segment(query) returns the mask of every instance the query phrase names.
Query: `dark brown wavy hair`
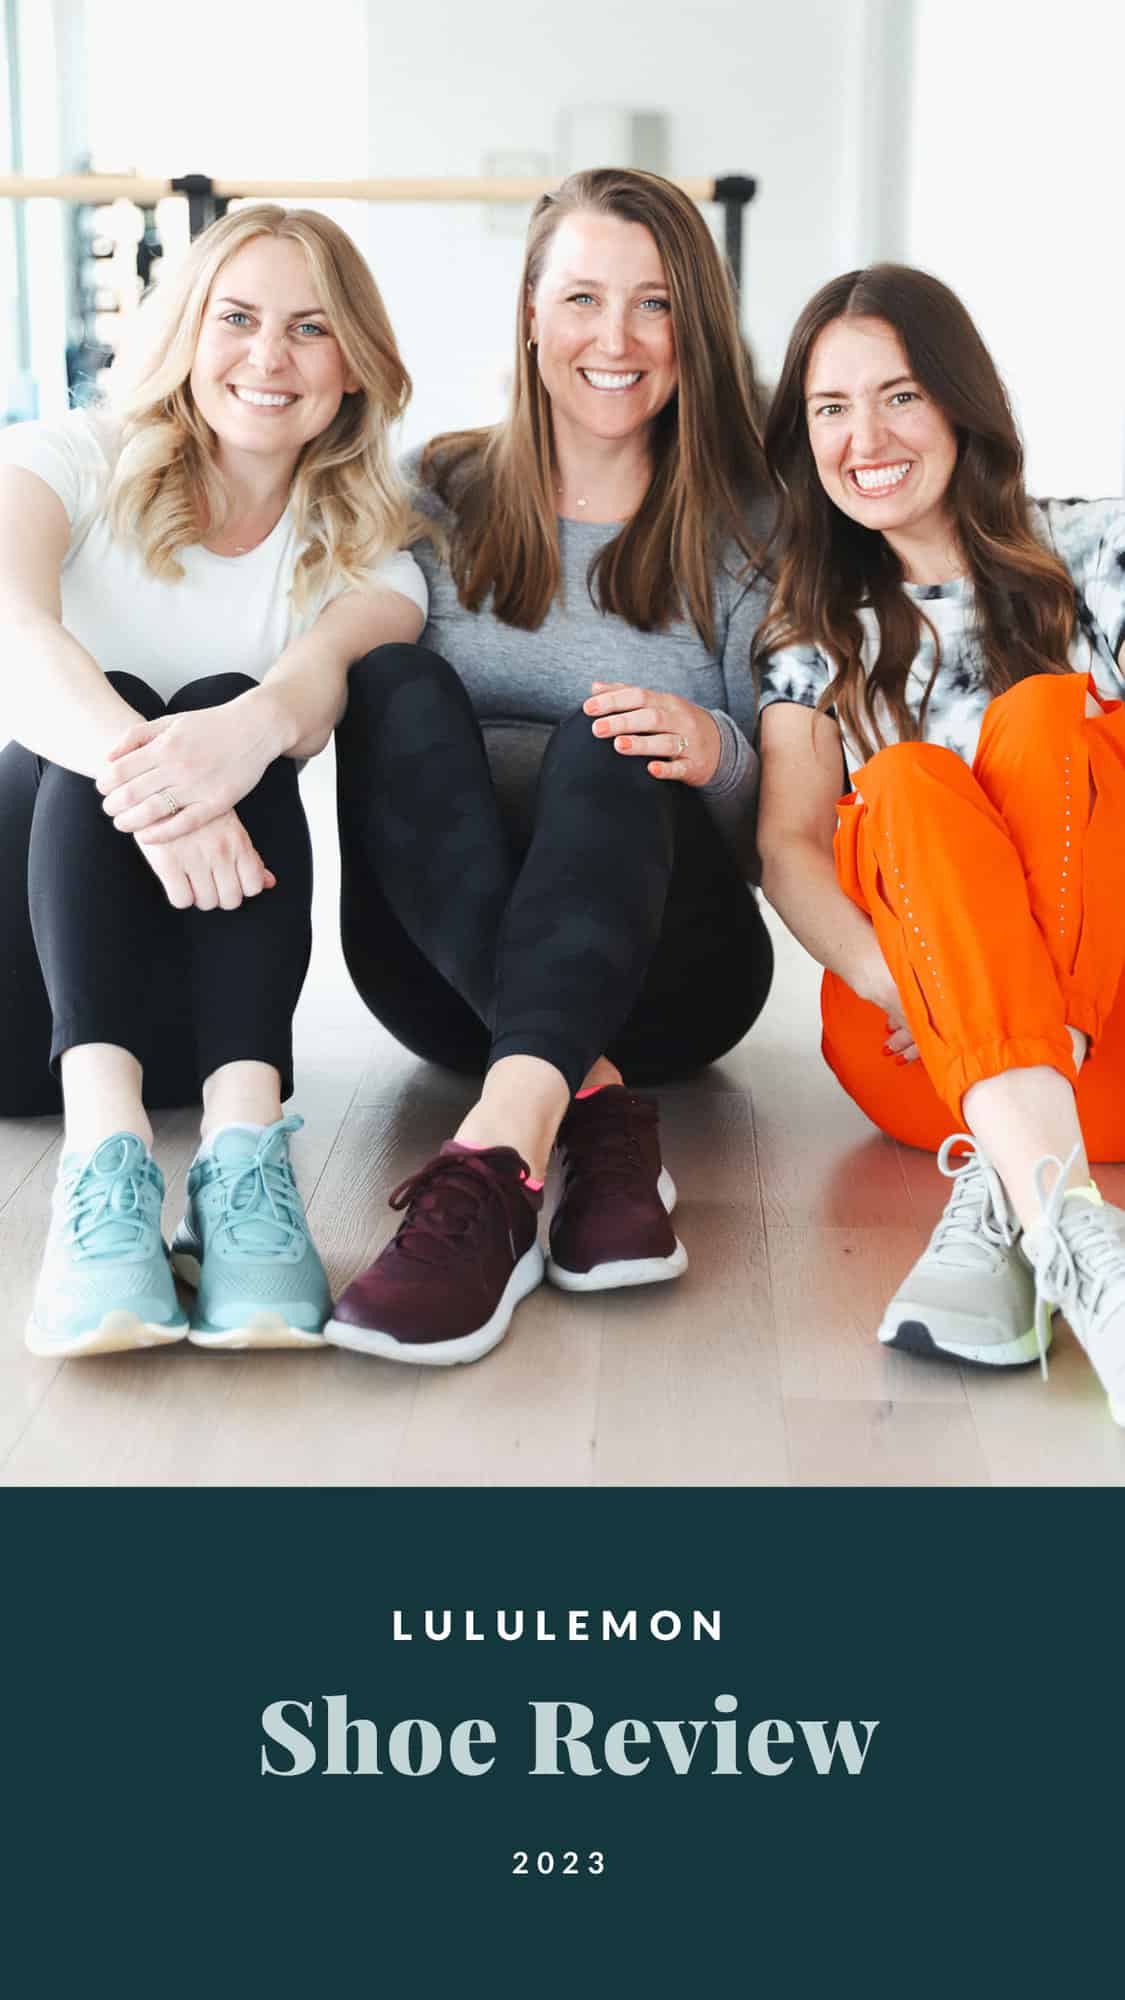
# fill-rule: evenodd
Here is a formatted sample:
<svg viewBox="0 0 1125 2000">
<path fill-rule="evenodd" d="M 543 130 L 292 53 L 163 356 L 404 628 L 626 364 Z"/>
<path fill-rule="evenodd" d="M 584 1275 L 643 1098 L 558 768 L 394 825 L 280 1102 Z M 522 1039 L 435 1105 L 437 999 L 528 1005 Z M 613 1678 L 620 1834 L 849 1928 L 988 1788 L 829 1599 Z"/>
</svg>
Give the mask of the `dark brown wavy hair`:
<svg viewBox="0 0 1125 2000">
<path fill-rule="evenodd" d="M 729 540 L 752 565 L 761 557 L 745 522 L 748 500 L 768 491 L 752 364 L 740 333 L 736 303 L 728 273 L 696 205 L 673 183 L 644 171 L 605 168 L 574 174 L 538 201 L 532 213 L 517 305 L 514 380 L 509 414 L 495 428 L 444 434 L 431 441 L 423 456 L 422 477 L 455 514 L 449 556 L 461 604 L 476 611 L 491 592 L 491 610 L 505 623 L 529 630 L 540 626 L 560 588 L 560 562 L 550 401 L 528 342 L 530 306 L 551 239 L 564 216 L 584 212 L 610 215 L 650 230 L 667 280 L 678 363 L 678 389 L 652 425 L 652 477 L 642 504 L 592 562 L 588 584 L 596 603 L 644 632 L 660 628 L 687 611 L 708 648 L 714 645 L 712 583 L 716 551 Z"/>
<path fill-rule="evenodd" d="M 818 707 L 834 707 L 849 736 L 869 755 L 886 745 L 877 710 L 884 703 L 901 740 L 918 738 L 940 661 L 940 646 L 922 607 L 902 590 L 903 567 L 884 535 L 851 519 L 830 501 L 818 475 L 808 435 L 805 403 L 809 360 L 818 335 L 837 318 L 882 320 L 898 334 L 915 378 L 956 432 L 957 456 L 946 497 L 951 522 L 975 593 L 977 632 L 992 695 L 1030 675 L 1065 671 L 1076 618 L 1074 591 L 1066 570 L 1032 530 L 1023 478 L 1023 451 L 1004 386 L 977 329 L 957 296 L 939 280 L 915 268 L 883 263 L 833 279 L 814 296 L 796 323 L 766 424 L 766 457 L 782 500 L 773 544 L 776 591 L 753 650 L 757 670 L 769 652 L 794 644 L 814 644 L 835 664 L 836 672 Z M 905 683 L 922 641 L 924 623 L 935 636 L 935 667 L 917 721 L 906 708 Z M 860 605 L 873 606 L 879 629 L 879 652 L 869 672 L 863 665 Z"/>
</svg>

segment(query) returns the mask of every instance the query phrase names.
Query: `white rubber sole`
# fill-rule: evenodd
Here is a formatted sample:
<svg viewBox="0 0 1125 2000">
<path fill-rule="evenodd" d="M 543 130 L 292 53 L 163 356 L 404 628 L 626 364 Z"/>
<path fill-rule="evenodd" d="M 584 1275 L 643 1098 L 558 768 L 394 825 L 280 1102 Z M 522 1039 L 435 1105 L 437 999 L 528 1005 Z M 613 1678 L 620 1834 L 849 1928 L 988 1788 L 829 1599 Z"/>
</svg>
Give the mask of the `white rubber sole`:
<svg viewBox="0 0 1125 2000">
<path fill-rule="evenodd" d="M 172 1325 L 146 1322 L 126 1309 L 118 1308 L 106 1313 L 97 1327 L 78 1334 L 54 1334 L 43 1328 L 32 1318 L 26 1323 L 25 1344 L 33 1354 L 46 1358 L 72 1358 L 155 1347 L 183 1341 L 188 1335 L 187 1321 Z"/>
<path fill-rule="evenodd" d="M 559 1265 L 548 1255 L 546 1268 L 547 1278 L 558 1288 L 573 1292 L 585 1292 L 627 1287 L 671 1280 L 681 1275 L 688 1267 L 689 1259 L 683 1243 L 677 1237 L 675 1251 L 666 1259 L 641 1259 L 607 1262 L 593 1267 L 587 1271 L 571 1271 Z M 662 1167 L 657 1186 L 659 1196 L 667 1214 L 672 1214 L 678 1198 L 674 1181 L 666 1168 Z"/>
<path fill-rule="evenodd" d="M 534 1242 L 516 1264 L 492 1316 L 481 1328 L 455 1339 L 426 1343 L 400 1341 L 391 1333 L 330 1319 L 324 1330 L 325 1339 L 338 1346 L 369 1355 L 413 1365 L 440 1367 L 475 1361 L 495 1347 L 505 1336 L 516 1306 L 542 1282 L 545 1262 L 538 1244 Z"/>
<path fill-rule="evenodd" d="M 877 1330 L 880 1343 L 922 1356 L 936 1353 L 967 1364 L 991 1367 L 1017 1367 L 1039 1360 L 1039 1349 L 1034 1326 L 1025 1334 L 1007 1342 L 962 1343 L 941 1337 L 940 1326 L 935 1332 L 933 1319 L 922 1308 L 913 1313 L 908 1309 L 898 1308 L 892 1321 L 886 1318 Z M 1052 1335 L 1048 1326 L 1044 1346 L 1049 1349 Z"/>
<path fill-rule="evenodd" d="M 232 1328 L 217 1328 L 206 1325 L 191 1325 L 186 1336 L 192 1344 L 208 1349 L 242 1351 L 250 1349 L 321 1348 L 326 1344 L 322 1332 L 293 1326 L 275 1307 L 249 1307 L 244 1323 Z M 188 1286 L 197 1290 L 202 1268 L 199 1259 L 189 1252 L 173 1250 L 171 1260 L 173 1270 Z"/>
<path fill-rule="evenodd" d="M 281 1315 L 263 1308 L 251 1316 L 244 1324 L 234 1328 L 213 1329 L 201 1327 L 190 1327 L 187 1337 L 191 1343 L 202 1348 L 217 1350 L 281 1349 L 290 1348 L 310 1349 L 323 1348 L 326 1344 L 323 1333 L 294 1327 Z"/>
</svg>

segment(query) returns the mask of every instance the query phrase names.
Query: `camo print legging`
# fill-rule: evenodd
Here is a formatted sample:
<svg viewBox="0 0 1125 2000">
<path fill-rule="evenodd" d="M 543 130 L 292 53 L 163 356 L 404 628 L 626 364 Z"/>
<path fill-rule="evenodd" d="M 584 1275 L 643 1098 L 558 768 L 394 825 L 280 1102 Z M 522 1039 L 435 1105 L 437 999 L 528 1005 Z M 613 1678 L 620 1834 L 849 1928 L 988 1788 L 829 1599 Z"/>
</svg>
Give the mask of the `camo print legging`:
<svg viewBox="0 0 1125 2000">
<path fill-rule="evenodd" d="M 630 1083 L 645 1085 L 689 1074 L 721 1056 L 745 1034 L 764 1005 L 772 973 L 772 950 L 757 902 L 698 796 L 686 786 L 654 782 L 641 760 L 615 757 L 580 711 L 557 724 L 542 761 L 529 846 L 514 838 L 494 792 L 481 732 L 462 682 L 444 660 L 416 645 L 380 647 L 351 669 L 348 711 L 337 732 L 344 952 L 355 986 L 373 1014 L 412 1052 L 462 1072 L 478 1075 L 501 1056 L 530 1053 L 554 1064 L 576 1090 L 597 1055 L 607 1053 Z"/>
</svg>

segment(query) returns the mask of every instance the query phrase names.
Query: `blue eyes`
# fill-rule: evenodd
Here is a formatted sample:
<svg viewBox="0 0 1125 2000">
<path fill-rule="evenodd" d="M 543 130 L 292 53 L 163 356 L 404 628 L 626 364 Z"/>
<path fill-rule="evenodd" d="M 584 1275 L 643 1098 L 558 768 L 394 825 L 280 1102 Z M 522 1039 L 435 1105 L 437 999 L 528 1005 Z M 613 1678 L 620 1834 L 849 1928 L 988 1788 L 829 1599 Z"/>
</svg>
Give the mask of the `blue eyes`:
<svg viewBox="0 0 1125 2000">
<path fill-rule="evenodd" d="M 638 302 L 642 309 L 653 308 L 657 314 L 670 312 L 670 301 L 657 297 L 649 297 Z M 593 296 L 588 293 L 570 295 L 567 302 L 577 304 L 596 303 Z"/>
<path fill-rule="evenodd" d="M 328 337 L 328 329 L 318 322 L 306 321 L 298 324 L 295 330 L 300 335 L 320 338 Z M 230 325 L 240 331 L 251 323 L 249 315 L 237 309 L 222 314 L 223 323 Z"/>
</svg>

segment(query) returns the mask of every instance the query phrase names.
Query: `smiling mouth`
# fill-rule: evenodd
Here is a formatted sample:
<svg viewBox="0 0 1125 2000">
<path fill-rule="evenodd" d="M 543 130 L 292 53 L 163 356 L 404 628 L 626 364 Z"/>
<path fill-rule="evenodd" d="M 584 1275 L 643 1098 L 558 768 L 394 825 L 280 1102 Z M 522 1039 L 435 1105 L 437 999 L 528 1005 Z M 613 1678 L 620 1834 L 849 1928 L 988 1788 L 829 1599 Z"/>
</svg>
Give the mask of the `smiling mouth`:
<svg viewBox="0 0 1125 2000">
<path fill-rule="evenodd" d="M 867 496 L 880 496 L 898 489 L 912 470 L 913 460 L 895 464 L 868 468 L 850 468 L 848 474 L 849 481 L 855 489 Z"/>
<path fill-rule="evenodd" d="M 228 385 L 231 393 L 235 399 L 248 406 L 261 409 L 284 409 L 293 405 L 299 399 L 293 394 L 278 392 L 267 392 L 249 388 L 239 385 Z"/>
<path fill-rule="evenodd" d="M 641 379 L 643 371 L 612 371 L 581 368 L 579 372 L 588 385 L 602 393 L 618 393 L 632 389 Z"/>
</svg>

